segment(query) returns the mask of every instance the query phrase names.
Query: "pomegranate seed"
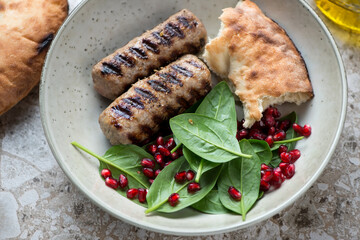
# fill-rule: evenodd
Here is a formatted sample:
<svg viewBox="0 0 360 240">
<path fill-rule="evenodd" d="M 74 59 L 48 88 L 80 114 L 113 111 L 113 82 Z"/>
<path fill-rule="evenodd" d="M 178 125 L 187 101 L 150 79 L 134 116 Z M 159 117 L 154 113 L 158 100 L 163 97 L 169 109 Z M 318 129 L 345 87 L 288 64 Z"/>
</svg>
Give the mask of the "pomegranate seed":
<svg viewBox="0 0 360 240">
<path fill-rule="evenodd" d="M 292 159 L 290 158 L 292 157 L 290 153 L 286 152 L 282 152 L 280 155 L 280 157 L 281 161 L 285 163 L 289 163 Z"/>
<path fill-rule="evenodd" d="M 287 168 L 283 171 L 284 176 L 288 179 L 292 178 L 294 176 L 295 172 L 295 165 L 293 164 L 289 164 Z"/>
<path fill-rule="evenodd" d="M 168 161 L 164 166 L 165 167 L 172 163 L 172 161 Z"/>
<path fill-rule="evenodd" d="M 161 154 L 157 152 L 154 157 L 156 161 L 159 165 L 163 167 L 165 163 L 164 162 L 164 158 Z"/>
<path fill-rule="evenodd" d="M 124 189 L 124 188 L 128 186 L 128 180 L 126 176 L 122 174 L 120 174 L 119 177 L 119 184 L 120 188 Z"/>
<path fill-rule="evenodd" d="M 264 120 L 265 125 L 269 128 L 274 126 L 276 122 L 275 121 L 274 117 L 271 115 L 265 115 L 265 122 Z"/>
<path fill-rule="evenodd" d="M 258 129 L 252 129 L 249 131 L 248 138 L 253 138 L 253 135 L 259 133 L 260 133 L 262 132 Z"/>
<path fill-rule="evenodd" d="M 173 152 L 172 154 L 171 152 L 171 159 L 175 160 L 179 158 L 179 154 L 177 152 Z"/>
<path fill-rule="evenodd" d="M 158 145 L 158 150 L 160 153 L 162 155 L 166 157 L 170 156 L 171 153 L 168 149 L 161 145 Z"/>
<path fill-rule="evenodd" d="M 156 140 L 156 144 L 159 145 L 164 145 L 164 140 L 162 136 L 159 136 Z"/>
<path fill-rule="evenodd" d="M 311 126 L 307 124 L 305 124 L 302 130 L 302 135 L 306 137 L 309 137 L 311 134 Z"/>
<path fill-rule="evenodd" d="M 267 170 L 263 172 L 261 179 L 267 182 L 268 182 L 272 179 L 273 175 L 273 171 L 271 170 Z"/>
<path fill-rule="evenodd" d="M 148 180 L 151 185 L 154 181 L 154 179 L 150 179 Z"/>
<path fill-rule="evenodd" d="M 267 136 L 265 140 L 268 144 L 271 148 L 272 147 L 274 143 L 273 137 L 270 135 L 268 136 Z"/>
<path fill-rule="evenodd" d="M 258 130 L 259 133 L 262 127 L 260 126 L 260 122 L 258 121 L 259 122 L 255 122 L 250 129 L 250 133 L 252 130 Z"/>
<path fill-rule="evenodd" d="M 267 136 L 265 134 L 261 133 L 254 133 L 252 137 L 254 139 L 261 140 L 265 140 Z"/>
<path fill-rule="evenodd" d="M 132 188 L 128 190 L 127 193 L 127 198 L 132 199 L 133 199 L 137 196 L 139 191 L 137 190 L 139 189 L 133 188 Z"/>
<path fill-rule="evenodd" d="M 187 191 L 190 193 L 194 193 L 200 190 L 201 188 L 199 183 L 198 183 L 193 182 L 189 184 L 187 188 Z"/>
<path fill-rule="evenodd" d="M 112 176 L 112 174 L 110 170 L 105 168 L 101 170 L 101 176 L 105 179 Z"/>
<path fill-rule="evenodd" d="M 277 118 L 281 117 L 281 113 L 280 112 L 277 108 L 273 108 L 273 114 L 272 114 L 274 118 Z"/>
<path fill-rule="evenodd" d="M 273 170 L 271 167 L 263 163 L 262 165 L 261 163 L 261 170 L 264 171 L 269 170 Z"/>
<path fill-rule="evenodd" d="M 145 158 L 141 160 L 141 166 L 145 167 L 146 168 L 152 168 L 152 170 L 155 166 L 155 162 L 152 160 L 148 158 Z"/>
<path fill-rule="evenodd" d="M 289 153 L 291 156 L 291 163 L 293 163 L 298 159 L 300 158 L 301 154 L 301 153 L 298 149 L 294 149 L 289 152 Z"/>
<path fill-rule="evenodd" d="M 143 168 L 142 171 L 145 176 L 151 179 L 153 179 L 155 177 L 154 170 L 151 168 Z"/>
<path fill-rule="evenodd" d="M 273 139 L 275 140 L 273 141 L 280 141 L 285 139 L 286 138 L 286 134 L 285 131 L 281 130 L 277 131 L 274 135 Z"/>
<path fill-rule="evenodd" d="M 261 180 L 260 183 L 260 190 L 261 190 L 265 192 L 269 190 L 271 185 L 269 185 L 271 184 L 263 180 Z"/>
<path fill-rule="evenodd" d="M 292 128 L 293 126 L 294 131 L 301 135 L 302 135 L 303 128 L 299 125 L 297 123 L 293 123 Z"/>
<path fill-rule="evenodd" d="M 276 130 L 275 127 L 271 127 L 270 129 L 269 127 L 268 134 L 268 135 L 272 135 L 271 136 L 275 134 Z"/>
<path fill-rule="evenodd" d="M 278 151 L 279 155 L 283 152 L 287 152 L 288 151 L 288 147 L 285 145 L 280 145 Z"/>
<path fill-rule="evenodd" d="M 283 174 L 280 168 L 278 167 L 276 168 L 275 168 L 273 173 L 273 177 L 270 182 L 270 184 L 276 188 L 279 188 L 284 181 L 285 179 Z"/>
<path fill-rule="evenodd" d="M 185 181 L 186 177 L 186 171 L 183 171 L 176 173 L 174 177 L 176 182 L 181 183 Z"/>
<path fill-rule="evenodd" d="M 237 189 L 232 186 L 230 186 L 228 190 L 229 195 L 236 201 L 240 201 L 241 199 L 241 194 Z"/>
<path fill-rule="evenodd" d="M 155 154 L 157 150 L 157 146 L 154 144 L 150 145 L 148 147 L 148 152 L 152 154 L 153 156 Z"/>
<path fill-rule="evenodd" d="M 246 138 L 248 135 L 248 130 L 244 129 L 243 129 L 239 131 L 238 131 L 236 135 L 237 140 L 240 141 L 242 139 Z"/>
<path fill-rule="evenodd" d="M 195 174 L 192 170 L 188 170 L 186 173 L 186 179 L 189 181 L 193 180 L 194 176 L 195 178 Z"/>
<path fill-rule="evenodd" d="M 285 121 L 281 121 L 279 128 L 280 130 L 284 130 L 285 132 L 289 129 L 290 125 L 290 121 L 288 120 L 283 120 Z"/>
<path fill-rule="evenodd" d="M 158 169 L 155 171 L 155 177 L 159 176 L 158 175 L 161 171 L 162 170 Z"/>
<path fill-rule="evenodd" d="M 285 169 L 289 166 L 289 163 L 285 163 L 283 162 L 279 164 L 279 168 L 280 168 L 283 174 L 284 174 Z"/>
<path fill-rule="evenodd" d="M 174 139 L 175 138 L 169 138 L 165 144 L 165 148 L 169 149 L 167 150 L 172 150 L 175 146 L 176 145 Z"/>
<path fill-rule="evenodd" d="M 273 107 L 269 107 L 264 111 L 264 115 L 266 115 L 273 116 L 274 108 Z"/>
<path fill-rule="evenodd" d="M 111 188 L 116 189 L 118 188 L 118 181 L 115 179 L 111 177 L 107 177 L 105 180 L 106 187 L 107 186 Z"/>
<path fill-rule="evenodd" d="M 139 188 L 138 191 L 138 199 L 140 203 L 144 203 L 146 200 L 147 190 L 143 188 Z"/>
<path fill-rule="evenodd" d="M 178 204 L 180 197 L 178 193 L 174 193 L 170 195 L 168 199 L 169 204 L 174 207 L 175 206 Z"/>
<path fill-rule="evenodd" d="M 179 157 L 184 155 L 183 154 L 182 148 L 180 148 L 175 152 L 177 152 Z"/>
</svg>

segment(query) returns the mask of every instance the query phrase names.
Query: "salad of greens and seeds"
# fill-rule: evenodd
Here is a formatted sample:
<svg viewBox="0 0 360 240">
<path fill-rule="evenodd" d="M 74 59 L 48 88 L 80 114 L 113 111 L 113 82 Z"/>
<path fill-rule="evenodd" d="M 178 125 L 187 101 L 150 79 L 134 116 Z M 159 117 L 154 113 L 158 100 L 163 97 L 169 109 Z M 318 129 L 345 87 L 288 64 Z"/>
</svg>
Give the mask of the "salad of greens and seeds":
<svg viewBox="0 0 360 240">
<path fill-rule="evenodd" d="M 130 145 L 118 145 L 111 147 L 102 157 L 96 154 L 75 142 L 71 143 L 100 160 L 99 172 L 108 186 L 140 205 L 146 207 L 145 214 L 156 211 L 170 213 L 189 207 L 208 214 L 219 214 L 233 212 L 241 215 L 244 221 L 246 214 L 265 193 L 279 188 L 285 179 L 290 179 L 295 173 L 295 161 L 302 155 L 295 147 L 296 142 L 311 135 L 311 129 L 309 125 L 300 126 L 297 122 L 297 117 L 294 111 L 281 119 L 278 109 L 270 107 L 264 112 L 262 120 L 256 123 L 249 129 L 244 128 L 241 121 L 237 121 L 234 98 L 226 82 L 220 82 L 213 89 L 202 101 L 194 105 L 184 113 L 170 119 L 169 123 L 173 135 L 165 137 L 158 137 L 154 142 L 144 146 Z"/>
</svg>

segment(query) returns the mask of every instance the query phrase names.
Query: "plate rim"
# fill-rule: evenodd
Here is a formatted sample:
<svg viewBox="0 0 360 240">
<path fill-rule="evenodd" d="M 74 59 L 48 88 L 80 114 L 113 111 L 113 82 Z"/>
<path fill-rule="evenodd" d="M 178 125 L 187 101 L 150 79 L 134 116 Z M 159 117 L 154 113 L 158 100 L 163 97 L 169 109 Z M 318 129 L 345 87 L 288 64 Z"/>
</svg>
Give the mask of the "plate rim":
<svg viewBox="0 0 360 240">
<path fill-rule="evenodd" d="M 75 178 L 73 176 L 62 160 L 59 153 L 54 144 L 51 136 L 48 122 L 46 120 L 45 108 L 46 106 L 44 97 L 46 90 L 44 86 L 45 82 L 45 73 L 48 67 L 48 62 L 52 54 L 54 47 L 59 40 L 62 33 L 66 27 L 85 5 L 94 0 L 83 0 L 72 10 L 59 29 L 50 47 L 46 56 L 41 75 L 39 96 L 40 108 L 40 114 L 43 130 L 49 146 L 52 153 L 60 167 L 67 177 L 91 202 L 112 216 L 134 226 L 159 233 L 166 234 L 184 236 L 194 236 L 220 234 L 245 228 L 270 218 L 271 217 L 287 208 L 303 195 L 315 182 L 324 170 L 334 152 L 339 141 L 343 130 L 347 111 L 347 80 L 343 61 L 333 36 L 324 23 L 312 7 L 304 0 L 298 0 L 310 13 L 321 27 L 329 41 L 333 51 L 335 53 L 341 76 L 342 92 L 342 98 L 341 112 L 338 129 L 335 134 L 335 138 L 330 146 L 330 151 L 326 154 L 325 159 L 313 176 L 300 190 L 284 203 L 278 206 L 265 214 L 248 221 L 238 221 L 242 224 L 233 224 L 228 227 L 216 228 L 205 232 L 203 231 L 194 231 L 190 232 L 171 230 L 171 228 L 165 229 L 161 229 L 155 225 L 144 225 L 139 223 L 127 215 L 123 215 L 112 212 L 110 207 L 101 203 L 97 196 L 91 192 L 81 187 L 82 183 Z"/>
</svg>

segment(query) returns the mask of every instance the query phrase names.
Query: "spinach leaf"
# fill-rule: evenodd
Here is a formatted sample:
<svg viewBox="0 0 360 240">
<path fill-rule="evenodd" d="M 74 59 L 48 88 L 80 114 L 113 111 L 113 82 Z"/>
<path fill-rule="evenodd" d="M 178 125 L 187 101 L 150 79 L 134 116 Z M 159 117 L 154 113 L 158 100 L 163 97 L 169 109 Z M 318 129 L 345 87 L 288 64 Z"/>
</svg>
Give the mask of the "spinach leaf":
<svg viewBox="0 0 360 240">
<path fill-rule="evenodd" d="M 198 202 L 190 206 L 193 208 L 204 213 L 213 214 L 220 214 L 229 213 L 229 210 L 223 206 L 220 200 L 219 194 L 218 191 L 213 189 L 202 199 Z"/>
<path fill-rule="evenodd" d="M 191 168 L 192 169 L 197 173 L 196 176 L 195 182 L 198 182 L 202 174 L 218 166 L 221 163 L 216 163 L 208 161 L 200 157 L 194 153 L 189 150 L 188 148 L 184 147 L 183 148 L 183 153 L 185 158 L 188 162 Z"/>
<path fill-rule="evenodd" d="M 187 162 L 183 156 L 173 162 L 161 171 L 151 186 L 147 195 L 148 209 L 144 212 L 148 213 L 153 211 L 164 212 L 176 212 L 197 202 L 207 195 L 215 185 L 218 177 L 221 171 L 221 166 L 220 166 L 209 171 L 202 176 L 199 183 L 202 189 L 192 194 L 187 192 L 187 185 L 191 182 L 177 183 L 174 178 L 175 174 L 180 171 L 184 171 L 188 170 L 190 166 Z M 180 197 L 179 203 L 173 207 L 168 204 L 168 197 L 173 193 L 178 193 Z"/>
<path fill-rule="evenodd" d="M 266 141 L 253 139 L 248 139 L 248 140 L 252 147 L 254 151 L 258 156 L 261 162 L 262 163 L 269 164 L 272 158 L 272 152 L 270 149 L 270 148 Z"/>
<path fill-rule="evenodd" d="M 110 169 L 114 178 L 118 179 L 120 174 L 124 174 L 128 178 L 128 188 L 123 190 L 119 189 L 117 191 L 120 195 L 126 196 L 126 190 L 129 188 L 149 188 L 150 186 L 148 179 L 142 172 L 141 160 L 144 158 L 148 158 L 153 159 L 153 157 L 143 149 L 141 147 L 134 145 L 119 145 L 113 146 L 109 149 L 106 152 L 102 157 L 94 153 L 76 142 L 72 142 L 73 145 L 93 156 L 99 160 L 100 164 L 99 169 L 99 174 L 104 167 Z M 133 200 L 133 201 L 143 206 L 146 206 L 146 204 L 140 203 L 137 199 Z"/>
<path fill-rule="evenodd" d="M 257 200 L 259 195 L 261 162 L 258 156 L 255 152 L 248 140 L 244 139 L 240 141 L 240 145 L 243 152 L 253 155 L 251 159 L 243 158 L 238 158 L 233 160 L 227 164 L 221 174 L 218 185 L 220 195 L 220 199 L 223 205 L 230 210 L 242 215 L 243 220 L 245 220 L 246 214 L 251 208 Z M 228 193 L 228 187 L 233 186 L 241 192 L 242 196 L 240 201 L 236 201 L 230 197 Z"/>
<path fill-rule="evenodd" d="M 235 101 L 232 93 L 229 87 L 225 81 L 222 81 L 214 87 L 210 93 L 206 96 L 200 105 L 197 109 L 195 113 L 209 117 L 217 120 L 223 123 L 229 130 L 231 134 L 236 135 L 237 127 L 237 119 L 235 107 Z"/>
<path fill-rule="evenodd" d="M 173 133 L 181 143 L 193 152 L 194 152 L 201 157 L 212 162 L 220 163 L 229 161 L 240 156 L 249 158 L 251 155 L 241 153 L 239 145 L 235 135 L 231 133 L 228 129 L 224 127 L 222 123 L 214 119 L 204 116 L 192 113 L 188 113 L 179 115 L 170 119 L 170 126 Z"/>
</svg>

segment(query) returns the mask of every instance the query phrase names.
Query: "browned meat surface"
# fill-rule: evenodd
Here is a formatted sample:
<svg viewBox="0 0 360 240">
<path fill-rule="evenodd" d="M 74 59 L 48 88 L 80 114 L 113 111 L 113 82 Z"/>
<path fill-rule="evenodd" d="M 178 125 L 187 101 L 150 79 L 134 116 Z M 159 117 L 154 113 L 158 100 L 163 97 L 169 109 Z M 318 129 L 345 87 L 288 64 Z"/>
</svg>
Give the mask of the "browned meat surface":
<svg viewBox="0 0 360 240">
<path fill-rule="evenodd" d="M 159 131 L 160 125 L 174 116 L 181 113 L 207 94 L 211 89 L 211 77 L 210 72 L 205 64 L 195 56 L 191 55 L 186 55 L 157 72 L 149 77 L 139 81 L 132 86 L 128 91 L 116 99 L 109 107 L 104 110 L 100 116 L 99 121 L 101 128 L 105 135 L 113 145 L 120 144 L 138 144 L 149 138 Z"/>
<path fill-rule="evenodd" d="M 199 19 L 192 13 L 185 9 L 173 15 L 168 19 L 153 29 L 132 40 L 126 45 L 103 59 L 93 67 L 92 75 L 95 89 L 102 95 L 110 99 L 114 99 L 118 97 L 139 79 L 149 76 L 153 70 L 165 65 L 183 55 L 191 53 L 197 53 L 205 44 L 207 37 L 206 29 Z"/>
</svg>

